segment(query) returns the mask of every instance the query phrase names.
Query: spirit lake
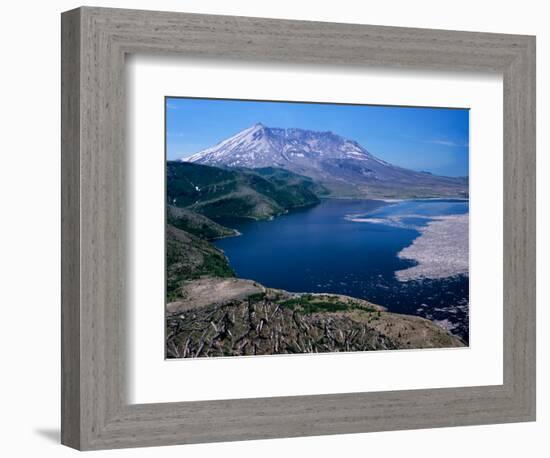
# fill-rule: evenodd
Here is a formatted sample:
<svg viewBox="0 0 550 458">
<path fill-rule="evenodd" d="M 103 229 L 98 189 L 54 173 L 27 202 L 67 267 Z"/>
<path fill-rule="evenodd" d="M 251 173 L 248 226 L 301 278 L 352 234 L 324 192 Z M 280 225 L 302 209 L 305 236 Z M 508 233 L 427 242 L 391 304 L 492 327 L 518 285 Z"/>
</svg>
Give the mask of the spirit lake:
<svg viewBox="0 0 550 458">
<path fill-rule="evenodd" d="M 392 312 L 421 316 L 437 322 L 468 342 L 469 318 L 468 310 L 469 294 L 469 277 L 463 273 L 443 278 L 416 278 L 404 281 L 398 279 L 395 273 L 416 265 L 416 260 L 398 258 L 399 253 L 421 235 L 420 229 L 438 216 L 467 214 L 469 210 L 468 200 L 411 200 L 392 202 L 371 200 L 323 199 L 321 203 L 313 207 L 292 211 L 268 221 L 237 219 L 220 221 L 225 225 L 237 229 L 242 235 L 216 240 L 214 244 L 224 252 L 238 277 L 255 280 L 265 286 L 296 292 L 331 293 L 348 295 L 382 305 Z"/>
</svg>

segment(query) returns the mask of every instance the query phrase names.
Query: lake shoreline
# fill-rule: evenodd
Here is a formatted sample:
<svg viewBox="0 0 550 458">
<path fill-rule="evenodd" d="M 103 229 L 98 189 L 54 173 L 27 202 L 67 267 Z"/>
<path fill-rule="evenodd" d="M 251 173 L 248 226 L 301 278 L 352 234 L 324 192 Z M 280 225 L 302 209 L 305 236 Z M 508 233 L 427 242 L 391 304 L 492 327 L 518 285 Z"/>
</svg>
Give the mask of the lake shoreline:
<svg viewBox="0 0 550 458">
<path fill-rule="evenodd" d="M 452 215 L 433 218 L 426 226 L 419 228 L 420 235 L 414 240 L 412 244 L 400 251 L 397 255 L 400 259 L 411 259 L 418 263 L 415 266 L 395 272 L 396 278 L 402 282 L 426 278 L 433 279 L 445 278 L 460 275 L 469 275 L 469 247 L 468 234 L 469 214 L 462 215 Z"/>
<path fill-rule="evenodd" d="M 395 203 L 411 201 L 448 201 L 465 202 L 469 202 L 469 198 L 467 198 L 460 196 L 436 197 L 415 197 L 393 198 L 386 198 L 374 196 L 363 196 L 365 197 L 357 196 L 352 197 L 340 196 L 319 196 L 320 201 L 327 200 L 334 200 L 351 201 L 355 200 L 360 201 L 378 201 L 390 203 Z"/>
<path fill-rule="evenodd" d="M 469 199 L 457 197 L 429 197 L 407 198 L 376 198 L 364 197 L 366 198 L 347 197 L 321 196 L 319 203 L 289 208 L 285 211 L 275 215 L 265 218 L 258 218 L 246 216 L 235 218 L 235 220 L 245 222 L 251 221 L 260 222 L 264 222 L 273 221 L 283 216 L 317 207 L 325 201 L 351 201 L 380 202 L 380 207 L 387 205 L 395 204 L 403 202 L 428 201 L 457 202 L 469 202 Z M 214 240 L 243 235 L 239 231 L 231 227 L 227 224 L 228 218 L 211 218 L 216 222 L 225 226 L 237 232 L 237 234 L 231 234 L 213 239 Z M 371 210 L 374 211 L 378 210 L 378 208 Z"/>
<path fill-rule="evenodd" d="M 457 330 L 453 333 L 468 341 L 468 278 L 436 276 L 432 279 L 426 277 L 410 281 L 398 281 L 395 273 L 414 267 L 417 262 L 410 257 L 400 258 L 398 253 L 410 246 L 422 235 L 420 225 L 428 223 L 447 212 L 467 212 L 467 199 L 442 199 L 409 199 L 391 203 L 378 199 L 322 199 L 321 203 L 313 207 L 293 209 L 270 220 L 241 220 L 233 224 L 223 221 L 225 225 L 235 228 L 242 233 L 241 237 L 219 240 L 214 243 L 226 256 L 237 277 L 253 279 L 266 286 L 296 293 L 331 294 L 342 294 L 380 304 L 395 313 L 425 317 L 436 322 L 450 321 Z M 375 224 L 360 224 L 374 221 L 360 221 L 356 223 L 347 218 L 350 214 L 384 216 Z M 387 218 L 406 217 L 398 224 L 391 224 Z M 413 213 L 420 221 L 406 220 Z"/>
<path fill-rule="evenodd" d="M 345 219 L 352 222 L 378 224 L 393 227 L 412 228 L 418 232 L 418 236 L 414 239 L 410 245 L 402 249 L 396 256 L 401 259 L 415 261 L 417 264 L 406 269 L 398 270 L 394 274 L 400 282 L 425 279 L 439 279 L 461 275 L 467 275 L 469 266 L 469 249 L 468 238 L 469 212 L 461 215 L 431 216 L 415 214 L 379 217 L 370 215 L 374 214 L 379 210 L 377 209 L 369 213 L 345 215 Z M 407 202 L 469 202 L 469 200 L 457 199 L 407 199 L 394 203 Z M 403 222 L 412 218 L 417 220 L 416 225 Z M 419 224 L 418 220 L 426 220 L 426 224 Z"/>
</svg>

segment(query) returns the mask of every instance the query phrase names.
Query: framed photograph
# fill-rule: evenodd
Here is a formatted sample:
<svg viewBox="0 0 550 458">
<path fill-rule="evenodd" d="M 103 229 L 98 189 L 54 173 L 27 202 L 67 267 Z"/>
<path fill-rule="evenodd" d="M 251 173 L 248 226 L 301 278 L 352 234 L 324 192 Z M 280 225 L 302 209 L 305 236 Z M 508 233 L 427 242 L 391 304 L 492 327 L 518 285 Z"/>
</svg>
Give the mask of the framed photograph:
<svg viewBox="0 0 550 458">
<path fill-rule="evenodd" d="M 300 102 L 197 99 L 166 97 L 166 299 L 167 303 L 166 358 L 180 358 L 462 347 L 469 343 L 469 109 L 354 105 Z M 399 161 L 422 171 L 400 167 L 376 156 L 363 146 L 369 140 Z M 204 150 L 181 157 L 196 145 L 208 145 Z M 329 127 L 348 132 L 349 139 L 333 132 Z M 271 120 L 276 127 L 265 126 L 260 120 Z"/>
<path fill-rule="evenodd" d="M 62 14 L 62 443 L 81 450 L 302 436 L 535 420 L 535 38 L 525 36 L 82 7 Z"/>
</svg>

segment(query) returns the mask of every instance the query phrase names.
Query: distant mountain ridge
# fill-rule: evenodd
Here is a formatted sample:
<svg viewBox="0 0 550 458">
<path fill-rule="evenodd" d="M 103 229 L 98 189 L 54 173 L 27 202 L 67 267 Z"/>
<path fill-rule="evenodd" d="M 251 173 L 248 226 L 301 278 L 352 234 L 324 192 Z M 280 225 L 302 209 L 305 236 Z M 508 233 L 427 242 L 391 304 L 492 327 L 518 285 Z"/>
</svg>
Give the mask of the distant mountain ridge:
<svg viewBox="0 0 550 458">
<path fill-rule="evenodd" d="M 414 171 L 393 165 L 377 157 L 355 141 L 344 138 L 332 132 L 319 132 L 296 128 L 277 128 L 267 127 L 260 123 L 256 124 L 217 144 L 182 160 L 186 162 L 222 167 L 255 169 L 269 167 L 283 168 L 292 172 L 309 177 L 327 187 L 335 197 L 468 197 L 468 177 L 445 177 L 423 172 Z"/>
<path fill-rule="evenodd" d="M 189 217 L 189 212 L 197 213 L 213 219 L 241 217 L 239 218 L 267 219 L 284 213 L 295 208 L 305 207 L 318 204 L 320 195 L 327 194 L 327 190 L 309 178 L 279 168 L 237 169 L 221 168 L 185 162 L 167 161 L 167 197 L 169 208 L 174 207 L 167 216 L 178 219 L 180 225 L 172 222 L 175 226 L 193 233 L 190 227 L 199 228 L 205 226 L 202 219 Z M 175 207 L 184 208 L 188 211 L 184 214 Z"/>
</svg>

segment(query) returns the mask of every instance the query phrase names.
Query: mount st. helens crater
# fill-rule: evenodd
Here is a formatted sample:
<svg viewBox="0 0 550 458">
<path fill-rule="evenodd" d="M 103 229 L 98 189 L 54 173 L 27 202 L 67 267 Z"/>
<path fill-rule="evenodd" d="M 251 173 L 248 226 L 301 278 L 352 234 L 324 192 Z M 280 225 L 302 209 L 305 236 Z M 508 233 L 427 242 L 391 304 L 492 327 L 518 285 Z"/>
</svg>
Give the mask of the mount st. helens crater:
<svg viewBox="0 0 550 458">
<path fill-rule="evenodd" d="M 282 168 L 310 178 L 325 186 L 333 197 L 368 197 L 391 198 L 441 197 L 468 197 L 468 177 L 441 177 L 427 172 L 415 171 L 393 165 L 375 156 L 357 142 L 342 137 L 331 132 L 318 132 L 295 128 L 272 128 L 258 123 L 211 147 L 181 160 L 188 162 L 221 167 L 256 169 L 268 167 Z"/>
</svg>

